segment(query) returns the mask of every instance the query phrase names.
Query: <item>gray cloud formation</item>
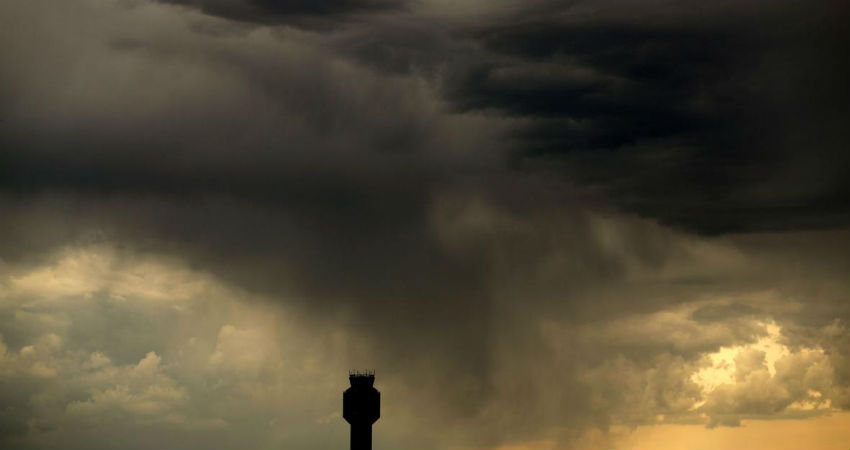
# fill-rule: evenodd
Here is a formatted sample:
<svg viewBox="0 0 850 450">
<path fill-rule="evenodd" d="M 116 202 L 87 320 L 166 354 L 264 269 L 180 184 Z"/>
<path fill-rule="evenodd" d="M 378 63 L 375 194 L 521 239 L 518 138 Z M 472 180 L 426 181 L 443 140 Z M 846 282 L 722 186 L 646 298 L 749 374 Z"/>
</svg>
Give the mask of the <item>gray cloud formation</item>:
<svg viewBox="0 0 850 450">
<path fill-rule="evenodd" d="M 707 233 L 828 227 L 847 224 L 847 143 L 847 77 L 847 7 L 840 2 L 720 2 L 698 6 L 690 2 L 551 2 L 524 4 L 478 17 L 441 17 L 425 27 L 413 20 L 403 21 L 354 34 L 349 50 L 368 65 L 386 70 L 430 74 L 438 80 L 442 95 L 461 111 L 483 112 L 522 119 L 512 134 L 517 167 L 564 174 L 573 182 L 600 187 L 621 207 L 677 225 Z"/>
<path fill-rule="evenodd" d="M 287 24 L 299 27 L 326 29 L 342 24 L 361 15 L 402 8 L 406 2 L 399 0 L 335 0 L 318 2 L 306 0 L 156 0 L 163 2 L 197 8 L 204 13 L 228 19 L 260 24 Z"/>
<path fill-rule="evenodd" d="M 446 175 L 457 161 L 442 159 L 453 152 L 422 151 L 450 146 L 469 149 L 476 143 L 453 143 L 461 136 L 501 135 L 507 142 L 465 155 L 471 163 L 480 158 L 500 159 L 508 151 L 513 168 L 566 176 L 571 183 L 595 187 L 621 208 L 704 233 L 739 231 L 823 228 L 847 225 L 847 143 L 847 76 L 846 9 L 841 1 L 809 5 L 802 2 L 723 2 L 695 10 L 689 2 L 640 6 L 628 2 L 504 4 L 476 15 L 425 3 L 389 13 L 368 15 L 338 30 L 321 33 L 246 27 L 245 21 L 205 20 L 196 14 L 183 14 L 200 35 L 147 33 L 130 29 L 110 38 L 110 45 L 125 58 L 76 72 L 90 81 L 120 69 L 118 61 L 155 62 L 163 77 L 181 70 L 188 61 L 215 70 L 199 83 L 180 85 L 181 75 L 158 84 L 157 93 L 192 95 L 214 86 L 226 90 L 211 99 L 248 112 L 271 107 L 277 122 L 251 123 L 253 139 L 241 135 L 250 116 L 215 118 L 215 109 L 178 110 L 182 124 L 156 124 L 148 141 L 123 142 L 116 136 L 96 147 L 127 146 L 121 157 L 165 170 L 134 172 L 138 165 L 126 166 L 97 154 L 86 140 L 87 163 L 39 157 L 29 137 L 8 141 L 11 148 L 27 146 L 28 152 L 4 159 L 7 184 L 135 184 L 205 190 L 215 184 L 230 192 L 252 183 L 261 192 L 274 182 L 258 176 L 262 170 L 280 183 L 279 165 L 311 164 L 372 168 L 374 160 L 386 167 L 388 158 L 351 161 L 352 150 L 315 162 L 296 149 L 345 147 L 397 153 L 418 149 Z M 335 11 L 369 10 L 370 5 L 325 3 L 315 11 L 297 2 L 193 2 L 199 12 L 253 10 L 271 20 L 282 10 L 335 18 Z M 459 111 L 485 115 L 478 133 L 437 131 L 429 121 L 442 117 L 442 101 Z M 149 161 L 149 147 L 180 148 L 182 159 Z M 8 76 L 28 78 L 38 66 L 14 60 L 19 69 Z M 155 13 L 176 28 L 178 10 L 163 9 Z M 238 165 L 223 161 L 232 157 L 236 147 L 250 160 Z M 114 119 L 137 123 L 132 112 L 112 110 Z M 137 85 L 123 95 L 148 95 Z M 248 89 L 249 95 L 231 90 L 234 82 Z M 277 34 L 277 44 L 258 35 Z M 44 38 L 27 39 L 36 49 Z M 7 92 L 11 103 L 21 93 Z M 11 77 L 5 86 L 21 86 Z M 144 2 L 136 10 L 154 9 Z M 215 162 L 228 166 L 223 174 Z M 10 36 L 12 43 L 25 36 Z"/>
</svg>

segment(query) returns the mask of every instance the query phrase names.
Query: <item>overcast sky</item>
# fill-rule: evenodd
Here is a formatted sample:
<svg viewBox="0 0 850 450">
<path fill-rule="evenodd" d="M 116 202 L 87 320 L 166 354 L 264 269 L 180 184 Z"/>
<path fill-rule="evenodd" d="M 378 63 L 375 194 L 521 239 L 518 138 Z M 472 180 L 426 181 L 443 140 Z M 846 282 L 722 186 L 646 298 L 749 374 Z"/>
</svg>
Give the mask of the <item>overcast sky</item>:
<svg viewBox="0 0 850 450">
<path fill-rule="evenodd" d="M 375 369 L 383 416 L 374 428 L 375 448 L 845 448 L 850 440 L 850 111 L 850 8 L 846 1 L 762 0 L 73 0 L 1 0 L 0 19 L 0 448 L 345 448 L 349 429 L 340 414 L 349 369 Z"/>
</svg>

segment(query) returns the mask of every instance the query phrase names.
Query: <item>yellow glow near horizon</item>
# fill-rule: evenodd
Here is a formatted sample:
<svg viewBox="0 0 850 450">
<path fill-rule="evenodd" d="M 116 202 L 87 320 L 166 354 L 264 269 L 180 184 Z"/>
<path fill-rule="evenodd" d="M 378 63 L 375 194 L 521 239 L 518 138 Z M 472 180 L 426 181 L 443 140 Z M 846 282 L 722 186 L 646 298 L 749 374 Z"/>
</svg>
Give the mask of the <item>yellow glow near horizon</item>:
<svg viewBox="0 0 850 450">
<path fill-rule="evenodd" d="M 845 449 L 850 447 L 850 413 L 843 412 L 809 419 L 753 420 L 744 420 L 740 427 L 727 427 L 707 428 L 702 425 L 659 425 L 639 427 L 617 440 L 615 447 L 623 450 L 632 449 L 676 450 L 703 449 L 791 450 L 798 449 Z"/>
<path fill-rule="evenodd" d="M 806 419 L 756 420 L 743 420 L 740 427 L 726 427 L 708 428 L 702 425 L 663 424 L 635 427 L 614 427 L 607 433 L 595 429 L 589 431 L 572 444 L 572 448 L 595 449 L 613 448 L 625 450 L 703 450 L 707 449 L 754 450 L 826 450 L 845 449 L 850 447 L 850 411 Z M 499 450 L 540 449 L 556 449 L 564 447 L 552 439 L 510 443 L 496 448 Z"/>
</svg>

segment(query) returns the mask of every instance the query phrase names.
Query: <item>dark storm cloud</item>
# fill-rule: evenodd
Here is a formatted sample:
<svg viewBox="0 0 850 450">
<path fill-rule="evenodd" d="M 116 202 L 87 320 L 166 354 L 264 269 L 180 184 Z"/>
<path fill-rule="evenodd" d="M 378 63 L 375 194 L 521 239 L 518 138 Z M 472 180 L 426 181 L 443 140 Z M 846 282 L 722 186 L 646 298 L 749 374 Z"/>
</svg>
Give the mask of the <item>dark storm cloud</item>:
<svg viewBox="0 0 850 450">
<path fill-rule="evenodd" d="M 471 68 L 446 81 L 445 94 L 461 110 L 492 110 L 529 121 L 514 134 L 521 166 L 563 171 L 572 180 L 603 187 L 615 202 L 630 210 L 704 232 L 834 226 L 847 223 L 847 168 L 848 74 L 847 9 L 844 3 L 763 2 L 731 3 L 689 8 L 687 3 L 638 6 L 630 2 L 575 3 L 567 6 L 552 1 L 542 14 L 531 13 L 517 21 L 506 18 L 504 23 L 481 25 L 470 37 L 500 57 Z"/>
<path fill-rule="evenodd" d="M 371 13 L 402 8 L 406 2 L 402 0 L 341 0 L 321 1 L 299 0 L 156 0 L 163 2 L 197 8 L 204 13 L 228 19 L 263 24 L 287 24 L 309 28 L 327 28 L 359 14 Z"/>
<path fill-rule="evenodd" d="M 455 111 L 490 114 L 519 120 L 511 135 L 516 169 L 560 173 L 573 182 L 599 188 L 622 208 L 703 233 L 833 227 L 848 224 L 848 165 L 848 76 L 848 9 L 844 2 L 721 2 L 697 6 L 690 2 L 656 2 L 605 1 L 601 2 L 536 2 L 491 9 L 479 17 L 399 18 L 392 25 L 379 21 L 367 30 L 354 30 L 338 38 L 337 49 L 373 68 L 398 73 L 412 73 L 432 79 Z"/>
<path fill-rule="evenodd" d="M 512 151 L 511 168 L 560 174 L 575 184 L 597 188 L 621 208 L 703 233 L 836 227 L 848 223 L 848 136 L 847 82 L 846 6 L 839 1 L 807 5 L 800 2 L 722 2 L 697 9 L 685 1 L 639 6 L 629 1 L 519 4 L 473 16 L 395 10 L 392 16 L 381 15 L 385 3 L 309 3 L 236 1 L 190 3 L 205 13 L 231 19 L 273 23 L 291 16 L 344 17 L 352 11 L 362 11 L 361 21 L 325 39 L 314 37 L 312 51 L 322 54 L 329 50 L 360 62 L 365 68 L 401 76 L 410 74 L 430 81 L 455 112 L 482 113 L 515 121 L 502 149 L 493 149 L 497 160 L 504 149 Z M 234 49 L 217 54 L 222 66 L 241 66 L 244 75 L 276 101 L 306 108 L 293 112 L 318 132 L 328 131 L 345 119 L 333 97 L 345 84 L 331 85 L 327 96 L 312 97 L 310 92 L 323 92 L 322 64 L 300 67 L 294 76 L 288 64 L 244 55 Z M 186 189 L 228 185 L 211 180 L 218 169 L 189 174 L 178 173 L 169 161 L 167 175 L 156 170 L 136 178 L 136 165 L 114 167 L 98 157 L 81 163 L 26 156 L 5 161 L 8 183 L 39 184 L 41 178 L 30 169 L 38 166 L 46 181 L 63 178 L 68 184 L 127 183 L 155 186 L 174 184 Z M 369 132 L 355 136 L 376 151 L 408 152 L 430 138 L 429 129 L 411 113 L 399 116 L 389 109 L 376 113 Z M 278 177 L 263 162 L 245 169 L 243 180 L 226 189 Z M 330 158 L 321 165 L 360 165 L 356 160 Z M 128 52 L 145 52 L 150 43 L 120 38 L 135 45 Z M 224 134 L 248 119 L 216 126 Z M 153 141 L 144 144 L 166 148 L 174 144 Z M 398 126 L 378 126 L 377 120 L 395 121 Z M 415 107 L 411 102 L 392 100 L 404 108 Z M 258 143 L 270 155 L 273 143 Z M 291 83 L 300 83 L 306 88 L 293 92 Z M 205 126 L 203 112 L 193 126 Z M 288 144 L 302 147 L 314 145 L 305 141 Z M 175 53 L 160 43 L 158 52 Z M 111 145 L 139 145 L 115 141 Z"/>
</svg>

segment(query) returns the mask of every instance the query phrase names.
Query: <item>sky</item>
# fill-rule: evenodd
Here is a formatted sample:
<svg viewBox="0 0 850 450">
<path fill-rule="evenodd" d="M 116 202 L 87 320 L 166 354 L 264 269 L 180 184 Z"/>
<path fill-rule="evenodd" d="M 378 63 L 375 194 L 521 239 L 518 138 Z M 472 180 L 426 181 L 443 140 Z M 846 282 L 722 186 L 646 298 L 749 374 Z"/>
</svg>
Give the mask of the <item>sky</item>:
<svg viewBox="0 0 850 450">
<path fill-rule="evenodd" d="M 846 449 L 850 440 L 850 33 L 850 7 L 846 1 L 758 0 L 86 0 L 0 0 L 0 448 L 346 448 L 349 428 L 340 415 L 349 369 L 375 370 L 383 417 L 373 427 L 374 448 Z"/>
</svg>

